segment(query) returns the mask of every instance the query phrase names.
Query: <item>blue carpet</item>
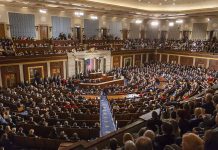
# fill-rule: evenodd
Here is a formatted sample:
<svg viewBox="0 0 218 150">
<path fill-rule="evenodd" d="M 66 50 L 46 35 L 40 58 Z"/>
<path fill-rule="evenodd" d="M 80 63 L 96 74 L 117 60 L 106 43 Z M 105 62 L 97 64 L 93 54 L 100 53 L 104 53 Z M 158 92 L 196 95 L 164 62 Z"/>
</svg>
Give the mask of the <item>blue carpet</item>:
<svg viewBox="0 0 218 150">
<path fill-rule="evenodd" d="M 100 122 L 101 126 L 100 131 L 100 135 L 101 137 L 110 133 L 114 131 L 116 131 L 115 123 L 114 122 L 111 111 L 109 105 L 109 103 L 106 97 L 107 96 L 101 95 L 100 106 Z"/>
</svg>

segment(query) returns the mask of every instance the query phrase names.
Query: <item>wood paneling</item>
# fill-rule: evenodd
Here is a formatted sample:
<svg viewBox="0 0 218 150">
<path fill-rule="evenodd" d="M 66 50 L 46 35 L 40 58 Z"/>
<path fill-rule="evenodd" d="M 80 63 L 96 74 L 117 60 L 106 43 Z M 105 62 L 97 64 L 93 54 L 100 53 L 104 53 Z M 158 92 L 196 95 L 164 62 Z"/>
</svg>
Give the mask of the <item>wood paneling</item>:
<svg viewBox="0 0 218 150">
<path fill-rule="evenodd" d="M 141 66 L 141 55 L 135 55 L 135 66 L 139 66 L 137 67 Z"/>
<path fill-rule="evenodd" d="M 5 27 L 4 23 L 0 23 L 0 38 L 5 38 Z"/>
<path fill-rule="evenodd" d="M 160 54 L 156 54 L 156 61 L 158 61 L 159 63 L 160 59 Z"/>
<path fill-rule="evenodd" d="M 48 39 L 48 26 L 42 25 L 41 24 L 39 28 L 40 30 L 40 38 L 41 40 L 46 39 Z"/>
<path fill-rule="evenodd" d="M 166 63 L 167 63 L 167 55 L 165 54 L 160 54 L 162 55 L 161 58 L 161 62 Z"/>
<path fill-rule="evenodd" d="M 193 58 L 191 57 L 185 57 L 181 56 L 180 59 L 180 63 L 181 65 L 185 65 L 192 66 L 193 64 Z"/>
<path fill-rule="evenodd" d="M 38 63 L 34 64 L 29 64 L 23 65 L 24 76 L 24 80 L 27 81 L 29 81 L 29 77 L 28 68 L 31 67 L 43 66 L 44 76 L 44 77 L 48 77 L 47 67 L 47 63 Z"/>
<path fill-rule="evenodd" d="M 124 39 L 125 41 L 128 37 L 128 30 L 127 29 L 123 29 L 122 32 L 123 41 Z"/>
<path fill-rule="evenodd" d="M 145 38 L 145 30 L 141 30 L 140 33 L 142 39 Z"/>
<path fill-rule="evenodd" d="M 206 67 L 207 63 L 207 59 L 197 58 L 195 60 L 195 66 L 198 67 Z"/>
<path fill-rule="evenodd" d="M 3 66 L 1 67 L 1 71 L 2 81 L 3 87 L 11 87 L 16 86 L 19 82 L 20 84 L 20 74 L 19 67 L 18 65 L 14 65 L 12 66 Z"/>
<path fill-rule="evenodd" d="M 51 62 L 50 65 L 50 70 L 51 76 L 62 75 L 60 76 L 64 77 L 64 73 L 63 69 L 64 71 L 63 66 L 63 62 L 61 61 L 57 62 Z"/>
<path fill-rule="evenodd" d="M 113 68 L 117 68 L 120 67 L 120 61 L 121 57 L 119 56 L 113 56 Z"/>
<path fill-rule="evenodd" d="M 143 58 L 142 60 L 143 62 L 142 61 L 143 64 L 147 62 L 146 61 L 147 54 L 143 54 Z"/>
<path fill-rule="evenodd" d="M 218 60 L 209 60 L 209 69 L 211 69 L 218 70 Z"/>
<path fill-rule="evenodd" d="M 169 63 L 178 64 L 178 56 L 174 55 L 169 55 Z"/>
<path fill-rule="evenodd" d="M 156 61 L 157 57 L 156 54 L 152 53 L 150 53 L 148 57 L 148 62 Z"/>
</svg>

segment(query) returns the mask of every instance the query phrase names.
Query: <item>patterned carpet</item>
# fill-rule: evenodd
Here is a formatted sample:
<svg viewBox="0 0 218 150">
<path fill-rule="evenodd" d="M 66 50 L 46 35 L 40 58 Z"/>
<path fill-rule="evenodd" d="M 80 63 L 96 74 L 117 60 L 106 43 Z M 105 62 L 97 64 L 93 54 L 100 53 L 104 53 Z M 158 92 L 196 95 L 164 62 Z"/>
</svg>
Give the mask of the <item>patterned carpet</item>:
<svg viewBox="0 0 218 150">
<path fill-rule="evenodd" d="M 101 137 L 110 133 L 114 131 L 116 131 L 116 129 L 113 117 L 112 116 L 112 115 L 108 101 L 106 96 L 102 95 L 101 94 L 100 105 L 100 122 L 101 126 L 100 131 L 100 135 Z"/>
</svg>

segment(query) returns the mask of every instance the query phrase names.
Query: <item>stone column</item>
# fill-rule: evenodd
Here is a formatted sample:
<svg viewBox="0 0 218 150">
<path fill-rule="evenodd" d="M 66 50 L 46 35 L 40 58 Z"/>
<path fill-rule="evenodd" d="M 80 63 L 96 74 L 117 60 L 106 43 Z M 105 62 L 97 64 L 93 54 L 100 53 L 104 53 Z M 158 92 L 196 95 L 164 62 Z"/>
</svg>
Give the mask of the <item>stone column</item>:
<svg viewBox="0 0 218 150">
<path fill-rule="evenodd" d="M 210 60 L 208 58 L 207 61 L 206 68 L 210 68 L 209 67 Z"/>
<path fill-rule="evenodd" d="M 85 70 L 84 67 L 85 60 L 83 59 L 84 60 L 80 60 L 81 64 L 81 68 L 80 73 L 85 73 L 84 70 Z"/>
<path fill-rule="evenodd" d="M 193 66 L 195 66 L 195 60 L 196 60 L 194 56 L 193 58 Z"/>
<path fill-rule="evenodd" d="M 148 63 L 148 61 L 149 53 L 146 53 L 146 63 Z"/>
<path fill-rule="evenodd" d="M 113 70 L 113 56 L 111 56 L 111 67 Z"/>
<path fill-rule="evenodd" d="M 167 63 L 169 63 L 169 53 L 167 56 Z"/>
<path fill-rule="evenodd" d="M 159 62 L 160 61 L 161 63 L 162 59 L 162 54 L 160 54 Z"/>
<path fill-rule="evenodd" d="M 120 68 L 124 67 L 123 66 L 123 56 L 121 54 L 120 61 Z"/>
<path fill-rule="evenodd" d="M 20 82 L 23 82 L 24 84 L 24 77 L 23 68 L 23 64 L 19 64 L 19 68 L 20 78 Z"/>
<path fill-rule="evenodd" d="M 178 56 L 178 63 L 180 66 L 181 62 L 181 56 Z"/>
<path fill-rule="evenodd" d="M 51 77 L 51 71 L 50 66 L 50 62 L 47 62 L 47 67 L 48 77 Z"/>
<path fill-rule="evenodd" d="M 63 76 L 64 74 L 63 78 L 66 79 L 67 77 L 66 65 L 66 61 L 63 61 Z"/>
<path fill-rule="evenodd" d="M 132 65 L 134 68 L 135 64 L 135 53 L 133 56 L 133 61 Z"/>
<path fill-rule="evenodd" d="M 97 67 L 96 64 L 96 58 L 93 58 L 94 62 L 93 68 L 95 72 Z"/>
</svg>

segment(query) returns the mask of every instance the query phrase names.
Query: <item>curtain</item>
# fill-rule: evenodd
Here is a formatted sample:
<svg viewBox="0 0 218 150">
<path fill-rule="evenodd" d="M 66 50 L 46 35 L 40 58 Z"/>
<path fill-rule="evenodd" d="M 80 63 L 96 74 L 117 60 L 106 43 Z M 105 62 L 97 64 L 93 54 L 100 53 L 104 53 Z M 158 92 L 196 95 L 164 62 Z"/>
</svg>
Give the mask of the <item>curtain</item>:
<svg viewBox="0 0 218 150">
<path fill-rule="evenodd" d="M 170 40 L 174 39 L 175 40 L 179 40 L 180 36 L 180 30 L 178 25 L 177 27 L 176 23 L 173 27 L 169 27 L 168 35 L 168 39 Z"/>
<path fill-rule="evenodd" d="M 11 36 L 14 37 L 28 37 L 35 38 L 36 34 L 35 33 L 35 16 L 32 14 L 25 14 L 15 13 L 9 12 L 9 22 L 11 26 L 10 27 Z"/>
<path fill-rule="evenodd" d="M 59 34 L 62 33 L 66 34 L 67 35 L 71 33 L 71 18 L 65 17 L 52 16 L 52 33 L 54 38 L 59 37 Z"/>
<path fill-rule="evenodd" d="M 206 35 L 207 29 L 208 24 L 206 23 L 194 23 L 193 26 L 192 34 L 192 38 L 193 40 L 197 39 L 204 40 L 206 39 Z"/>
<path fill-rule="evenodd" d="M 158 27 L 154 27 L 149 25 L 148 24 L 146 34 L 146 38 L 149 39 L 153 40 L 154 39 L 158 39 L 158 35 L 159 29 Z"/>
<path fill-rule="evenodd" d="M 86 37 L 87 38 L 91 38 L 97 36 L 98 36 L 99 22 L 99 20 L 97 20 L 85 19 L 84 22 L 84 33 Z"/>
<path fill-rule="evenodd" d="M 129 34 L 130 39 L 138 39 L 140 36 L 139 37 L 140 33 L 140 25 L 134 23 L 130 23 L 130 34 L 129 32 L 130 36 Z"/>
<path fill-rule="evenodd" d="M 109 25 L 109 35 L 112 35 L 113 37 L 117 37 L 121 38 L 121 34 L 122 26 L 121 22 L 117 22 L 119 21 L 115 22 L 110 22 Z"/>
</svg>

